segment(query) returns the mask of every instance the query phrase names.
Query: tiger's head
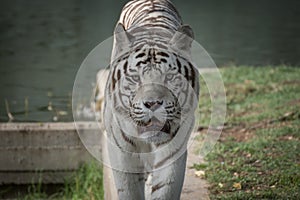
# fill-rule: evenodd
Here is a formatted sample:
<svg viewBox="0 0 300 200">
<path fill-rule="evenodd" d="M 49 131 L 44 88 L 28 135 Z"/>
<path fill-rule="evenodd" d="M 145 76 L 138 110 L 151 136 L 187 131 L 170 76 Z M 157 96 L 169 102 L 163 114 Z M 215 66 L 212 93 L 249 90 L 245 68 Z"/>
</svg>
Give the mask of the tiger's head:
<svg viewBox="0 0 300 200">
<path fill-rule="evenodd" d="M 113 52 L 113 58 L 117 58 L 112 63 L 111 73 L 108 82 L 106 95 L 114 114 L 114 119 L 124 135 L 127 139 L 133 142 L 137 140 L 149 143 L 163 144 L 175 137 L 183 123 L 188 123 L 187 118 L 194 113 L 197 104 L 199 91 L 198 72 L 189 59 L 182 55 L 178 50 L 189 53 L 191 47 L 192 37 L 192 33 L 190 28 L 186 26 L 181 29 L 182 34 L 175 34 L 169 42 L 169 46 L 165 47 L 159 47 L 152 43 L 148 43 L 141 46 L 134 47 L 119 56 L 119 52 L 123 51 L 124 45 L 130 46 L 133 37 L 119 24 L 116 29 L 118 36 L 115 36 L 115 48 Z"/>
</svg>

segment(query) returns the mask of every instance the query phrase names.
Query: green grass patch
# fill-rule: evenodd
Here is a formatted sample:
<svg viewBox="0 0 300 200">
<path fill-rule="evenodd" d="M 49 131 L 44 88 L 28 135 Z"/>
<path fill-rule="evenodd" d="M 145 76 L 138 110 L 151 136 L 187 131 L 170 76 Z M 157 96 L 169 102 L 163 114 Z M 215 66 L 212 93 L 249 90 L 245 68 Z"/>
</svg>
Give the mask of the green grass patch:
<svg viewBox="0 0 300 200">
<path fill-rule="evenodd" d="M 41 186 L 41 184 L 33 185 L 28 188 L 28 194 L 20 199 L 29 200 L 43 199 L 56 200 L 56 199 L 63 200 L 100 200 L 104 199 L 103 180 L 102 168 L 98 163 L 92 162 L 84 165 L 77 170 L 71 178 L 67 180 L 64 186 L 61 190 L 56 193 L 50 195 L 45 192 Z"/>
<path fill-rule="evenodd" d="M 206 177 L 210 184 L 210 195 L 211 199 L 298 199 L 300 195 L 300 84 L 300 69 L 285 66 L 277 67 L 245 67 L 230 67 L 222 68 L 221 71 L 226 89 L 227 101 L 227 114 L 226 125 L 219 142 L 211 153 L 206 158 L 207 162 L 207 166 L 194 166 L 200 170 L 205 169 Z M 204 112 L 204 117 L 208 117 L 208 113 Z M 209 100 L 203 100 L 203 102 L 209 102 Z"/>
</svg>

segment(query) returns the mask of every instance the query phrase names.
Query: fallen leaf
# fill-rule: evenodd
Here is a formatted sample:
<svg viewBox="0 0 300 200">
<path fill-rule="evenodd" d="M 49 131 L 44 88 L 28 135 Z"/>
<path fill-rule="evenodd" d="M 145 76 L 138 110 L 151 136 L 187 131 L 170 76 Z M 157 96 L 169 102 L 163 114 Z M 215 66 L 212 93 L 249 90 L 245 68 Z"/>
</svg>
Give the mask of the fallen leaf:
<svg viewBox="0 0 300 200">
<path fill-rule="evenodd" d="M 241 183 L 234 183 L 233 186 L 235 189 L 241 190 L 242 188 L 242 187 Z"/>
<path fill-rule="evenodd" d="M 201 177 L 205 176 L 205 171 L 201 170 L 197 171 L 195 171 L 195 174 L 197 177 Z"/>
</svg>

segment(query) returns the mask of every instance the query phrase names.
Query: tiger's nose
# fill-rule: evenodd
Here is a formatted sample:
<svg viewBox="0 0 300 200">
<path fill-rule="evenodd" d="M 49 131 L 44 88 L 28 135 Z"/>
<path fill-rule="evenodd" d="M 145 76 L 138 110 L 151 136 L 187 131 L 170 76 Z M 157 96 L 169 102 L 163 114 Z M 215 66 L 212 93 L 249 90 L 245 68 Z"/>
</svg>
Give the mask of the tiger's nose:
<svg viewBox="0 0 300 200">
<path fill-rule="evenodd" d="M 152 112 L 158 109 L 163 103 L 163 101 L 151 100 L 147 100 L 149 101 L 144 101 L 143 103 L 145 107 L 152 111 Z"/>
</svg>

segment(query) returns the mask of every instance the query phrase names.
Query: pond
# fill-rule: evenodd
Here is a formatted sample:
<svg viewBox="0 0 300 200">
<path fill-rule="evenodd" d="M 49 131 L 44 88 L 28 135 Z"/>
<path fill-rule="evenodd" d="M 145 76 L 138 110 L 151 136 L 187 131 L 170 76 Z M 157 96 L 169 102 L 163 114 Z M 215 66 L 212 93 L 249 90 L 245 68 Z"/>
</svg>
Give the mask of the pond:
<svg viewBox="0 0 300 200">
<path fill-rule="evenodd" d="M 84 1 L 78 0 L 26 0 L 2 0 L 0 8 L 0 95 L 0 121 L 6 122 L 10 119 L 6 115 L 10 112 L 15 121 L 72 121 L 71 103 L 72 88 L 77 71 L 81 63 L 89 52 L 102 41 L 111 36 L 122 7 L 127 1 L 95 0 Z M 273 0 L 253 1 L 230 0 L 226 1 L 214 0 L 173 0 L 185 23 L 189 24 L 193 27 L 196 39 L 208 52 L 219 66 L 232 64 L 241 65 L 253 65 L 258 66 L 286 64 L 296 66 L 300 64 L 300 16 L 300 4 L 298 0 L 280 1 Z"/>
</svg>

